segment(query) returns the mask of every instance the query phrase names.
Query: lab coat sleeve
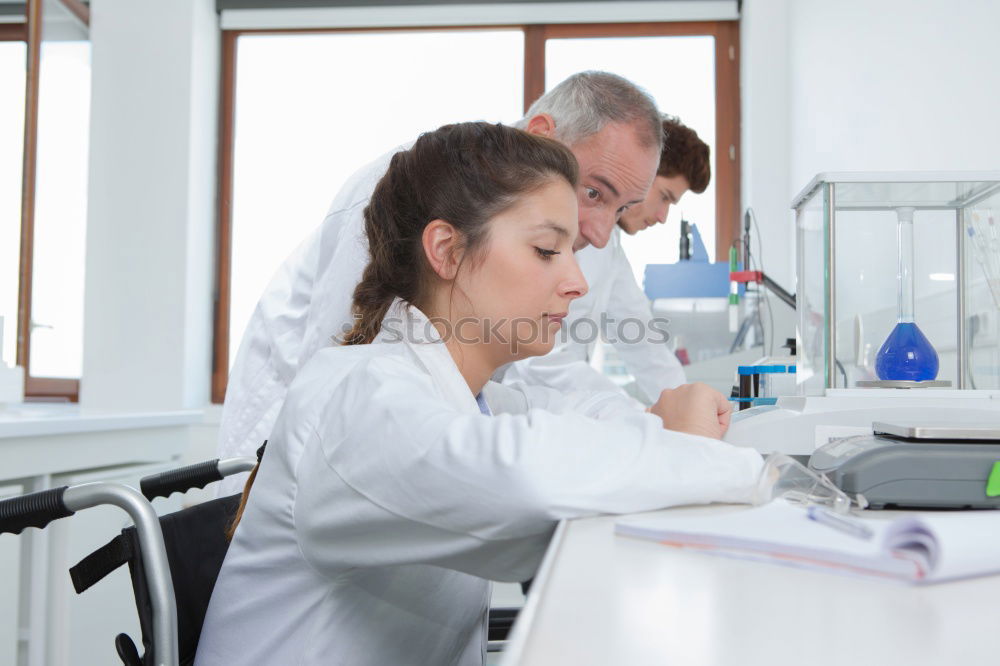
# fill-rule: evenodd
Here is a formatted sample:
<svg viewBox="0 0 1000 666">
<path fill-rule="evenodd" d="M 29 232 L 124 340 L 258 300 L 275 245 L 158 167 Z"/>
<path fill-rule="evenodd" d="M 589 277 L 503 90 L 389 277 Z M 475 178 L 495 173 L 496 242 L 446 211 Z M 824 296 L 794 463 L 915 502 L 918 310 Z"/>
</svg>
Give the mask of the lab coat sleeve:
<svg viewBox="0 0 1000 666">
<path fill-rule="evenodd" d="M 535 572 L 557 520 L 603 513 L 627 513 L 689 503 L 747 502 L 762 464 L 760 454 L 715 440 L 663 430 L 658 418 L 640 411 L 604 421 L 570 411 L 558 414 L 535 408 L 525 414 L 488 416 L 458 411 L 440 398 L 428 377 L 398 360 L 382 357 L 358 364 L 332 394 L 320 423 L 306 443 L 296 473 L 298 486 L 293 515 L 302 554 L 316 569 L 331 576 L 351 568 L 421 563 L 441 566 L 496 580 L 523 580 Z"/>
<path fill-rule="evenodd" d="M 631 416 L 638 412 L 644 411 L 644 405 L 617 390 L 595 391 L 564 391 L 518 381 L 502 384 L 490 382 L 483 389 L 488 404 L 493 413 L 522 413 L 536 408 L 558 414 L 571 412 L 597 419 L 611 419 Z"/>
<path fill-rule="evenodd" d="M 506 369 L 502 381 L 506 384 L 520 382 L 535 386 L 542 386 L 564 391 L 611 392 L 621 392 L 620 388 L 609 378 L 590 365 L 585 358 L 585 345 L 570 341 L 561 345 L 548 354 L 515 362 Z"/>
<path fill-rule="evenodd" d="M 647 403 L 652 404 L 658 399 L 662 390 L 679 386 L 687 381 L 683 367 L 666 343 L 667 321 L 661 317 L 654 320 L 648 298 L 636 281 L 632 269 L 622 249 L 615 246 L 613 284 L 608 309 L 611 320 L 615 322 L 614 335 L 610 341 L 634 378 Z M 622 324 L 629 320 L 638 320 L 642 323 L 640 327 Z"/>
</svg>

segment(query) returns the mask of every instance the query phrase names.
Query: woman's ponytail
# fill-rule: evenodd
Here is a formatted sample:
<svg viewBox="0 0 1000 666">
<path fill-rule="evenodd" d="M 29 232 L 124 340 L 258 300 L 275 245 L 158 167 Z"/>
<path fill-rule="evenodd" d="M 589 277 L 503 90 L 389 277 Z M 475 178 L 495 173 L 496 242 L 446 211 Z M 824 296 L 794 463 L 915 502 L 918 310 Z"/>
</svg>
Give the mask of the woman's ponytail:
<svg viewBox="0 0 1000 666">
<path fill-rule="evenodd" d="M 256 477 L 260 465 L 259 461 L 252 469 L 245 483 L 237 510 L 232 521 L 226 530 L 225 534 L 228 541 L 231 541 L 240 522 L 246 507 L 251 489 Z"/>
<path fill-rule="evenodd" d="M 354 324 L 352 328 L 344 337 L 343 345 L 352 345 L 369 344 L 375 339 L 380 331 L 383 320 L 395 298 L 394 294 L 388 290 L 380 277 L 370 264 L 365 270 L 361 281 L 354 290 L 353 303 Z"/>
<path fill-rule="evenodd" d="M 225 531 L 225 535 L 228 541 L 231 541 L 235 533 L 237 527 L 241 520 L 248 501 L 250 492 L 254 482 L 261 463 L 264 452 L 267 445 L 267 440 L 256 450 L 257 462 L 252 469 L 248 478 L 245 483 L 240 499 L 237 510 L 232 521 Z"/>
</svg>

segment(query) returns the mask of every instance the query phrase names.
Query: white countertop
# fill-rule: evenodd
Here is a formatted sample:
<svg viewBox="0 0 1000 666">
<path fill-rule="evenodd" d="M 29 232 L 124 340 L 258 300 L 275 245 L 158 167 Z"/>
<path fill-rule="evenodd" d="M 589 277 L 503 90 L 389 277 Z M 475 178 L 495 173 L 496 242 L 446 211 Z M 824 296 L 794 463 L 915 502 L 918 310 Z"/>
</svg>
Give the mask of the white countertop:
<svg viewBox="0 0 1000 666">
<path fill-rule="evenodd" d="M 708 666 L 848 665 L 891 664 L 921 665 L 995 663 L 995 633 L 1000 614 L 1000 575 L 925 586 L 862 578 L 689 552 L 612 533 L 617 516 L 569 521 L 560 525 L 513 633 L 502 663 L 511 665 L 572 664 L 576 666 L 623 664 L 631 666 L 673 664 Z M 738 507 L 715 506 L 672 509 L 692 513 L 734 510 Z"/>
<path fill-rule="evenodd" d="M 123 411 L 88 409 L 75 404 L 59 403 L 24 403 L 20 404 L 0 404 L 0 438 L 76 433 L 183 425 L 199 423 L 203 416 L 203 410 L 143 411 Z"/>
</svg>

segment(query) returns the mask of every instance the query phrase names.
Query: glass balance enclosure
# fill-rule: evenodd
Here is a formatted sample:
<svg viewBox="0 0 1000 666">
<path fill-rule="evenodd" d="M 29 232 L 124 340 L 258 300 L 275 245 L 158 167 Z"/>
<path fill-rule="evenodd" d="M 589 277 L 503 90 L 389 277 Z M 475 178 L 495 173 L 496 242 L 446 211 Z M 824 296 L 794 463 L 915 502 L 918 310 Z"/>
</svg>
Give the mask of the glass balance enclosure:
<svg viewBox="0 0 1000 666">
<path fill-rule="evenodd" d="M 889 173 L 821 173 L 794 200 L 797 242 L 797 378 L 799 395 L 822 395 L 827 388 L 850 388 L 881 380 L 950 382 L 952 389 L 1000 389 L 1000 172 L 897 172 Z"/>
</svg>

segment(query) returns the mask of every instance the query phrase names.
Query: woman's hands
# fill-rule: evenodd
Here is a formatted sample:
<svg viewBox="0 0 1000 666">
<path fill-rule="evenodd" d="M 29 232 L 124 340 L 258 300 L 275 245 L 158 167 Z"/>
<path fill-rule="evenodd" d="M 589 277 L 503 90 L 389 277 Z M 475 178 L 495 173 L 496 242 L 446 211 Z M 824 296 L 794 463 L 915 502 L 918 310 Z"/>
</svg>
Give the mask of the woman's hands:
<svg viewBox="0 0 1000 666">
<path fill-rule="evenodd" d="M 724 435 L 729 426 L 731 414 L 731 405 L 721 393 L 703 383 L 693 383 L 662 391 L 658 400 L 648 411 L 660 417 L 666 429 L 718 439 Z"/>
</svg>

